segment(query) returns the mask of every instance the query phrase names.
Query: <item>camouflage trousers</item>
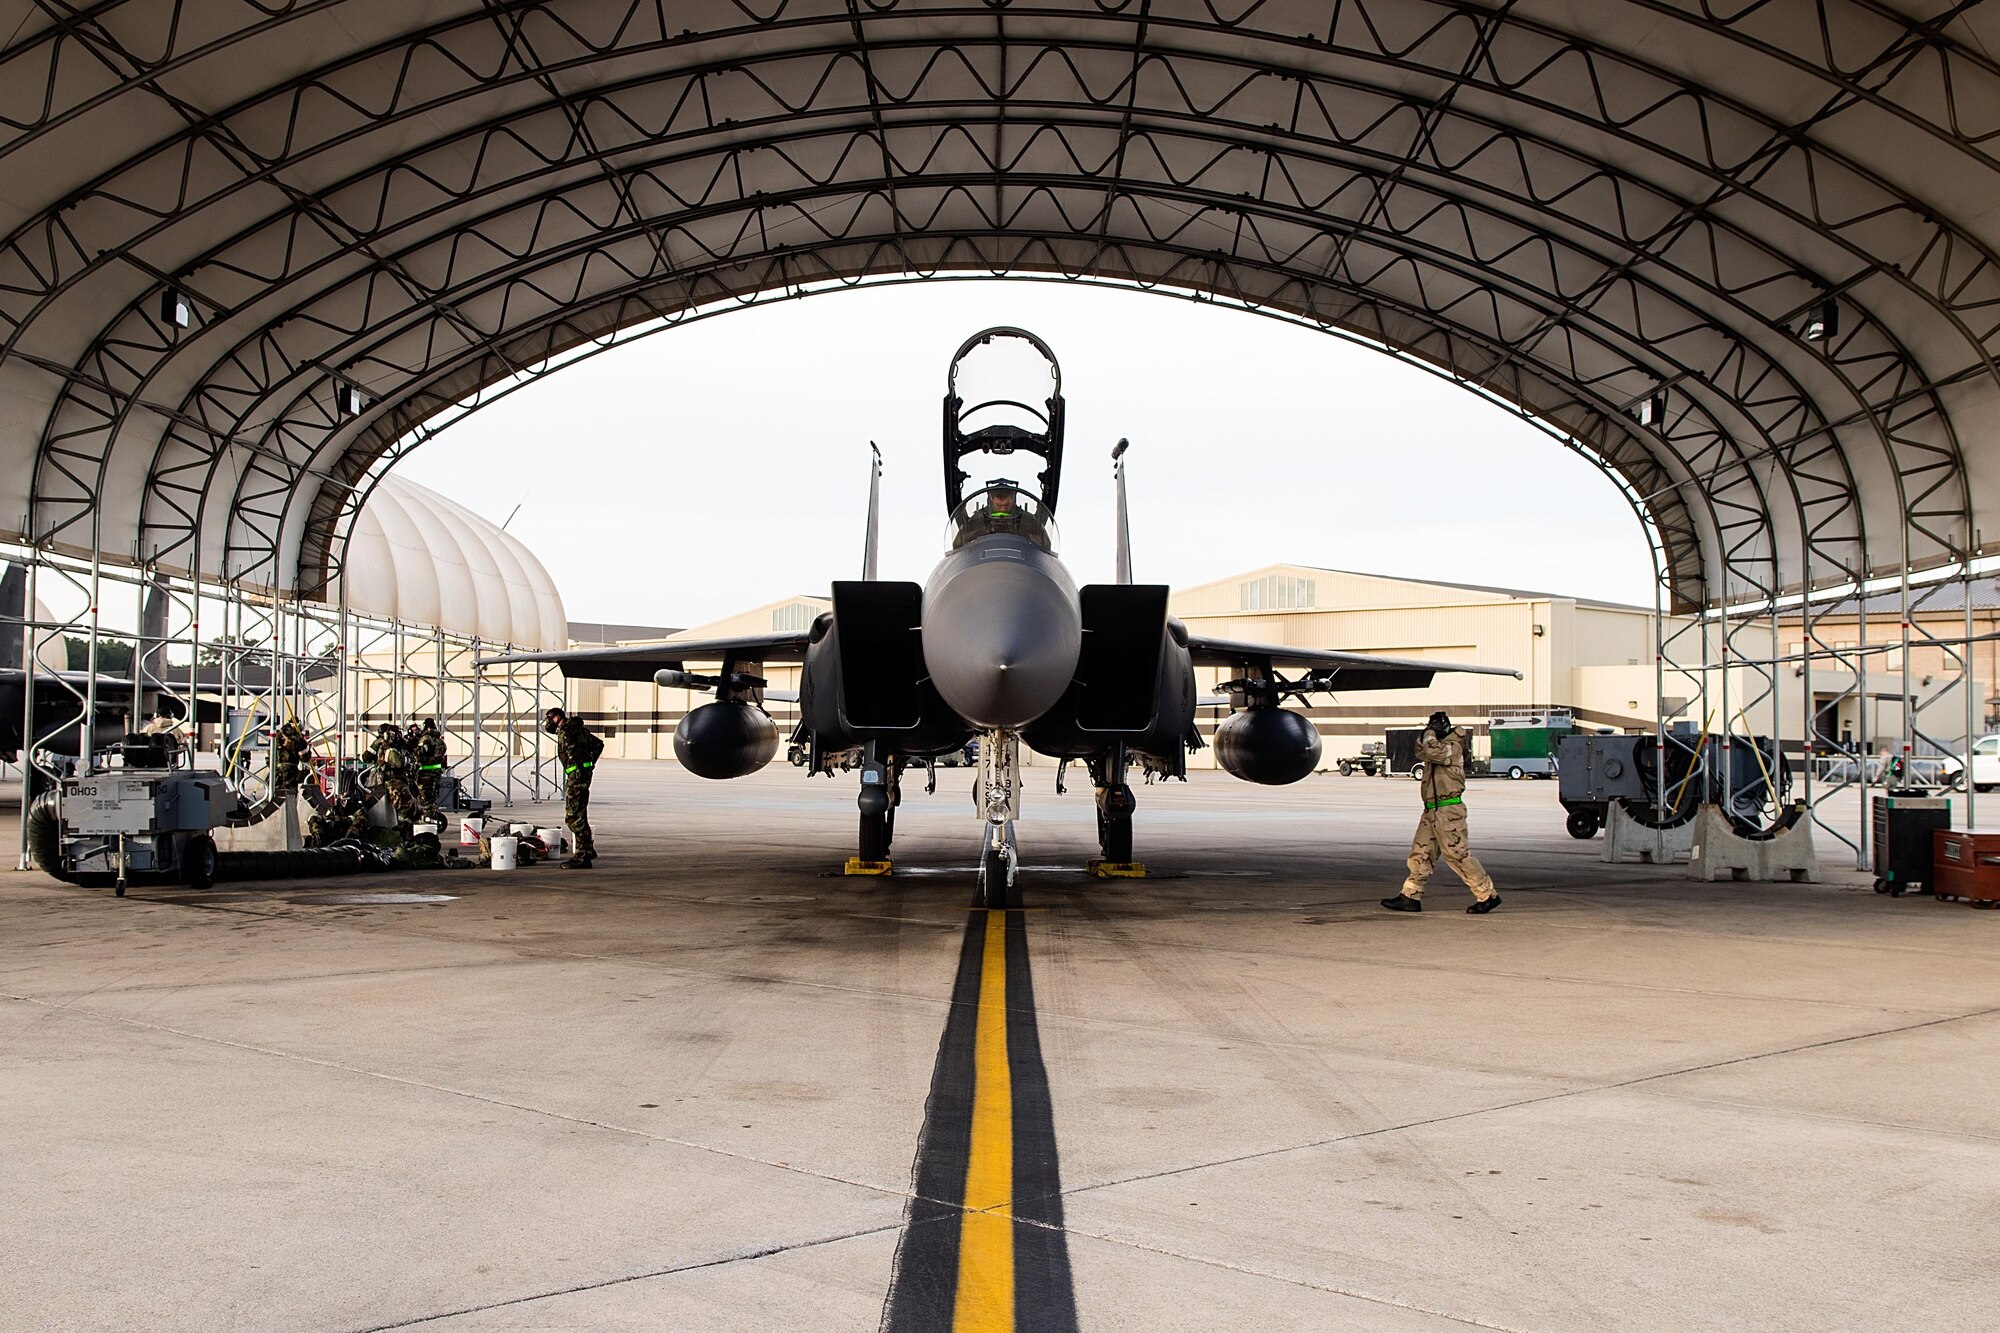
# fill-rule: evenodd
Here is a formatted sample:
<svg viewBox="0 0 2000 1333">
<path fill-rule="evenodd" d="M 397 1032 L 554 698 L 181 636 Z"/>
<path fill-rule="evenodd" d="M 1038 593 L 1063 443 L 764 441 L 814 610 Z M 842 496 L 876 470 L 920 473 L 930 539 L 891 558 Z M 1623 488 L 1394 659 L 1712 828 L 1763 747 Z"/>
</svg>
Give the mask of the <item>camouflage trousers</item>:
<svg viewBox="0 0 2000 1333">
<path fill-rule="evenodd" d="M 587 768 L 566 775 L 564 794 L 565 822 L 575 838 L 575 853 L 580 856 L 595 857 L 594 843 L 588 817 L 588 810 L 592 772 Z"/>
<path fill-rule="evenodd" d="M 299 766 L 281 762 L 273 767 L 271 786 L 273 796 L 280 800 L 296 795 L 301 785 L 302 771 Z"/>
<path fill-rule="evenodd" d="M 1493 881 L 1470 849 L 1465 808 L 1461 803 L 1424 811 L 1408 857 L 1408 876 L 1401 891 L 1404 896 L 1419 900 L 1438 860 L 1442 859 L 1470 889 L 1476 900 L 1483 901 L 1494 894 Z"/>
<path fill-rule="evenodd" d="M 418 780 L 423 818 L 441 823 L 441 815 L 437 803 L 438 794 L 441 787 L 442 777 L 442 770 L 432 770 L 419 772 Z"/>
<path fill-rule="evenodd" d="M 324 847 L 346 839 L 367 840 L 368 826 L 365 811 L 350 817 L 331 812 L 314 815 L 309 822 L 306 840 L 310 846 Z"/>
<path fill-rule="evenodd" d="M 407 777 L 392 773 L 384 778 L 384 786 L 399 824 L 414 823 L 420 816 L 419 801 L 416 788 Z"/>
</svg>

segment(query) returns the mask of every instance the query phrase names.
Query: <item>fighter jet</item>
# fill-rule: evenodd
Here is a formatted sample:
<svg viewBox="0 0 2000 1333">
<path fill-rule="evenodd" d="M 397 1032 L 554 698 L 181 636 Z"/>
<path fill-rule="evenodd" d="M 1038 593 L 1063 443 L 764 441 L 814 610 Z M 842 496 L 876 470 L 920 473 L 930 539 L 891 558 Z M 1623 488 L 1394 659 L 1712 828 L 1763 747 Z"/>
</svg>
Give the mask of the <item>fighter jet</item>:
<svg viewBox="0 0 2000 1333">
<path fill-rule="evenodd" d="M 1213 738 L 1219 765 L 1242 780 L 1272 785 L 1298 781 L 1314 771 L 1322 746 L 1311 720 L 1281 705 L 1317 692 L 1423 688 L 1441 671 L 1518 676 L 1514 670 L 1223 640 L 1195 635 L 1168 613 L 1168 587 L 1132 582 L 1123 440 L 1113 451 L 1118 518 L 1116 583 L 1076 586 L 1062 562 L 1055 519 L 1063 463 L 1065 406 L 1058 360 L 1045 341 L 1024 329 L 995 326 L 966 339 L 949 363 L 943 409 L 943 470 L 948 549 L 924 585 L 876 577 L 880 460 L 873 459 L 862 579 L 832 584 L 832 605 L 807 631 L 497 657 L 487 662 L 555 662 L 571 678 L 651 681 L 717 695 L 681 720 L 673 744 L 683 765 L 704 778 L 730 779 L 762 769 L 778 750 L 764 664 L 800 662 L 800 722 L 791 747 L 810 774 L 859 769 L 859 852 L 849 869 L 887 869 L 904 770 L 978 742 L 981 902 L 992 908 L 1014 903 L 1022 790 L 1020 747 L 1085 766 L 1095 789 L 1101 865 L 1115 870 L 1133 865 L 1134 769 L 1150 778 L 1185 777 L 1187 753 L 1203 745 L 1195 719 L 1204 702 L 1231 707 Z M 960 380 L 971 357 L 1008 348 L 1038 381 L 969 402 Z M 1205 702 L 1197 692 L 1196 666 L 1229 668 L 1220 698 Z M 991 475 L 975 487 L 965 463 L 977 455 L 996 471 L 1040 463 L 1032 476 Z M 689 671 L 689 664 L 721 663 L 713 674 Z"/>
</svg>

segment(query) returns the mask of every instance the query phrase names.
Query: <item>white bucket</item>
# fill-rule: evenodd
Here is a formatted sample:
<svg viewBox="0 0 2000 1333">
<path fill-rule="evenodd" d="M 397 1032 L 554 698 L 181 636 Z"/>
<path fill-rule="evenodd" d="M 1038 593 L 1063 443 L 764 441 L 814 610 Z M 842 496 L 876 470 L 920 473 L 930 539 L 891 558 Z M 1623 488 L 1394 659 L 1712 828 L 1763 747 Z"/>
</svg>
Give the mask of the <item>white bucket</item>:
<svg viewBox="0 0 2000 1333">
<path fill-rule="evenodd" d="M 508 827 L 508 832 L 517 837 L 535 835 L 535 826 L 529 823 L 513 823 Z"/>
<path fill-rule="evenodd" d="M 512 835 L 494 836 L 490 841 L 491 853 L 491 868 L 495 870 L 512 870 L 517 868 L 518 838 Z"/>
<path fill-rule="evenodd" d="M 537 834 L 552 854 L 566 855 L 571 851 L 569 831 L 565 828 L 545 828 L 538 829 Z"/>
<path fill-rule="evenodd" d="M 420 822 L 412 824 L 412 837 L 429 834 L 435 837 L 441 833 L 441 828 L 437 823 L 429 822 Z"/>
<path fill-rule="evenodd" d="M 459 843 L 460 847 L 477 847 L 481 839 L 482 821 L 476 817 L 468 817 L 463 819 L 460 826 Z"/>
</svg>

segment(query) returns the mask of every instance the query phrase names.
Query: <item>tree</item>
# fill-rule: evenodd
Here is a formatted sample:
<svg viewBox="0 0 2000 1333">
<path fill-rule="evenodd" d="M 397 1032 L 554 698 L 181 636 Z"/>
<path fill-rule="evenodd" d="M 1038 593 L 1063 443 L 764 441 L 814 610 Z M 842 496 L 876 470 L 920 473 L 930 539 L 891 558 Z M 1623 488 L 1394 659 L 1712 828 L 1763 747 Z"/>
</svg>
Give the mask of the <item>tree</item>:
<svg viewBox="0 0 2000 1333">
<path fill-rule="evenodd" d="M 130 679 L 133 663 L 134 646 L 131 641 L 110 636 L 100 635 L 97 642 L 97 670 L 100 675 Z M 75 635 L 64 635 L 67 667 L 71 670 L 82 671 L 89 669 L 90 647 L 88 638 Z"/>
</svg>

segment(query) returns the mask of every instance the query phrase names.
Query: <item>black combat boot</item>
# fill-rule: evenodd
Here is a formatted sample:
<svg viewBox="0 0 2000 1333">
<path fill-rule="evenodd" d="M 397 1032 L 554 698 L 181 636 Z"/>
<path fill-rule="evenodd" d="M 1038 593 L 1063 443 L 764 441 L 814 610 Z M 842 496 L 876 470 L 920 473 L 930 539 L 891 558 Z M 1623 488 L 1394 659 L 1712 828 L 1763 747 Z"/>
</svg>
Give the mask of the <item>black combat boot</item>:
<svg viewBox="0 0 2000 1333">
<path fill-rule="evenodd" d="M 1486 914 L 1497 908 L 1501 903 L 1501 898 L 1497 893 L 1483 900 L 1476 901 L 1465 909 L 1468 914 Z"/>
<path fill-rule="evenodd" d="M 1392 911 L 1409 912 L 1422 912 L 1422 906 L 1421 901 L 1399 893 L 1396 897 L 1381 899 L 1381 906 Z"/>
<path fill-rule="evenodd" d="M 593 854 L 577 853 L 561 863 L 561 868 L 568 869 L 590 869 L 595 858 Z"/>
</svg>

